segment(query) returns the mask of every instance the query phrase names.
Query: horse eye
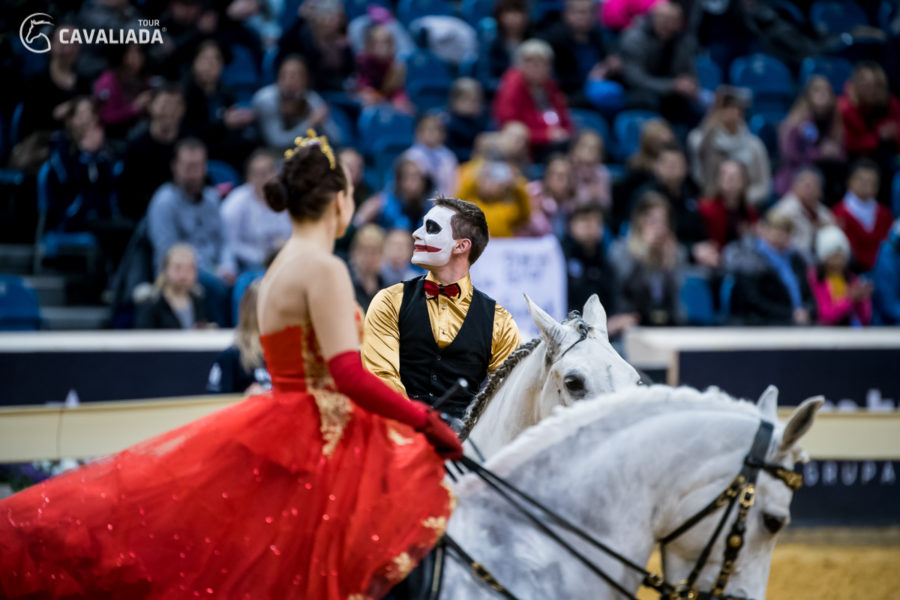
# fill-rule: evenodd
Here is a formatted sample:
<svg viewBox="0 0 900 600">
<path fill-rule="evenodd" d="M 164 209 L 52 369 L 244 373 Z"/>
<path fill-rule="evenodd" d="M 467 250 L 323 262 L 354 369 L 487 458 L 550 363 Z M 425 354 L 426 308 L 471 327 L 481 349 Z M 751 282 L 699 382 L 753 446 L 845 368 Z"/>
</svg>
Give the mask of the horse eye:
<svg viewBox="0 0 900 600">
<path fill-rule="evenodd" d="M 573 374 L 565 375 L 564 384 L 568 392 L 574 395 L 582 395 L 585 391 L 585 381 L 582 376 Z"/>
<path fill-rule="evenodd" d="M 786 517 L 778 516 L 768 513 L 763 513 L 762 516 L 765 527 L 773 534 L 778 533 L 784 526 L 786 522 Z"/>
</svg>

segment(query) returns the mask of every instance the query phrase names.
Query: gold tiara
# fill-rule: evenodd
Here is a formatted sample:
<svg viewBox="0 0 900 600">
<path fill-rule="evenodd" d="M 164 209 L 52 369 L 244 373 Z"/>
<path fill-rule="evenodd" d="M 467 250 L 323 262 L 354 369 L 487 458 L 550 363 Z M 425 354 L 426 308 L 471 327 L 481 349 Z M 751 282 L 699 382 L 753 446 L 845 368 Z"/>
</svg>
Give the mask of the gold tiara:
<svg viewBox="0 0 900 600">
<path fill-rule="evenodd" d="M 309 129 L 307 132 L 307 137 L 299 137 L 295 138 L 295 147 L 285 151 L 284 156 L 287 159 L 291 158 L 299 149 L 312 146 L 318 146 L 321 152 L 328 158 L 331 170 L 336 168 L 336 161 L 334 153 L 325 135 L 317 136 L 315 130 Z"/>
</svg>

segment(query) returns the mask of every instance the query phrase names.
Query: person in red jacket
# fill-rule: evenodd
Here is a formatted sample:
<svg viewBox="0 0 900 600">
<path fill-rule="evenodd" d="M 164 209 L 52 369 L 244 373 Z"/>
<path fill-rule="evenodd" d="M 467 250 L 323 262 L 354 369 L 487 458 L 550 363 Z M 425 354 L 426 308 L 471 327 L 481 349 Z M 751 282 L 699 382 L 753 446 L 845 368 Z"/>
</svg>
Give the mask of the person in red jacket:
<svg viewBox="0 0 900 600">
<path fill-rule="evenodd" d="M 848 183 L 848 190 L 842 201 L 833 208 L 833 214 L 837 223 L 847 236 L 858 268 L 862 272 L 871 270 L 875 262 L 880 244 L 887 236 L 892 224 L 892 213 L 884 206 L 879 204 L 876 199 L 879 189 L 879 173 L 878 166 L 873 160 L 861 159 L 852 166 Z"/>
<path fill-rule="evenodd" d="M 838 101 L 838 109 L 841 115 L 844 133 L 844 144 L 850 158 L 870 158 L 876 161 L 881 169 L 882 175 L 887 176 L 892 166 L 891 162 L 900 148 L 900 101 L 890 94 L 886 75 L 881 66 L 872 61 L 864 61 L 857 64 L 852 77 L 845 87 L 845 93 Z"/>
<path fill-rule="evenodd" d="M 710 239 L 714 242 L 720 251 L 728 244 L 744 237 L 745 233 L 750 232 L 758 219 L 758 211 L 747 201 L 747 190 L 749 186 L 749 179 L 746 166 L 734 160 L 726 160 L 719 164 L 716 182 L 708 187 L 705 197 L 700 200 L 699 210 L 703 218 L 705 227 Z"/>
<path fill-rule="evenodd" d="M 504 74 L 495 99 L 493 109 L 494 116 L 501 126 L 512 121 L 522 122 L 529 129 L 531 148 L 537 160 L 553 151 L 564 150 L 572 136 L 574 129 L 564 97 L 551 77 L 551 66 L 554 52 L 547 43 L 533 38 L 523 43 L 516 52 L 516 64 Z"/>
</svg>

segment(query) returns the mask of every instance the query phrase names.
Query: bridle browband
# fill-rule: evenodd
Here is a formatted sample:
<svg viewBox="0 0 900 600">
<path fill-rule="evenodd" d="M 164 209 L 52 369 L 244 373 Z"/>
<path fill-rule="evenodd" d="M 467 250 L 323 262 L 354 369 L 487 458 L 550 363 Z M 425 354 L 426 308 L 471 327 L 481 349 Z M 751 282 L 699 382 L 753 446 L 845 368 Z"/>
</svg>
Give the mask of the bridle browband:
<svg viewBox="0 0 900 600">
<path fill-rule="evenodd" d="M 723 594 L 745 539 L 747 517 L 756 497 L 756 482 L 760 471 L 765 471 L 795 491 L 802 486 L 802 475 L 777 464 L 765 462 L 765 458 L 772 438 L 774 427 L 770 421 L 761 420 L 749 452 L 744 459 L 741 470 L 724 491 L 711 502 L 670 533 L 659 540 L 664 574 L 666 557 L 665 546 L 682 535 L 708 516 L 727 504 L 727 508 L 687 578 L 675 585 L 668 582 L 661 576 L 651 572 L 606 545 L 551 509 L 470 458 L 466 457 L 455 463 L 459 470 L 462 465 L 475 474 L 530 521 L 543 533 L 555 541 L 580 562 L 629 600 L 638 600 L 635 596 L 551 528 L 550 524 L 563 528 L 633 571 L 642 576 L 641 586 L 656 590 L 664 600 L 749 600 L 745 598 Z M 726 539 L 722 566 L 711 591 L 699 592 L 696 588 L 696 581 L 708 561 L 715 543 L 722 531 L 735 504 L 739 505 L 737 516 Z M 448 549 L 453 550 L 482 582 L 503 598 L 517 600 L 516 596 L 497 581 L 485 567 L 476 561 L 454 540 L 448 535 L 443 539 Z M 533 513 L 532 508 L 547 516 L 546 522 Z"/>
</svg>

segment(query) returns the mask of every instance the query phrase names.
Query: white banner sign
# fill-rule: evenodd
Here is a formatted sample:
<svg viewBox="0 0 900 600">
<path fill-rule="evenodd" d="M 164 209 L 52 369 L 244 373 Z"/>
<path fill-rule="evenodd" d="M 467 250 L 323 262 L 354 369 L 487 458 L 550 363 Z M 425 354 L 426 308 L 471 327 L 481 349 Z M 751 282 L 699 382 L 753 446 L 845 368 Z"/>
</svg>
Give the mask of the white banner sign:
<svg viewBox="0 0 900 600">
<path fill-rule="evenodd" d="M 565 318 L 567 305 L 567 293 L 565 259 L 558 240 L 553 235 L 540 238 L 507 238 L 491 239 L 483 254 L 473 266 L 471 274 L 475 287 L 492 297 L 512 314 L 520 330 L 523 342 L 539 334 L 532 320 L 525 301 L 524 294 L 555 318 L 560 319 Z"/>
</svg>

